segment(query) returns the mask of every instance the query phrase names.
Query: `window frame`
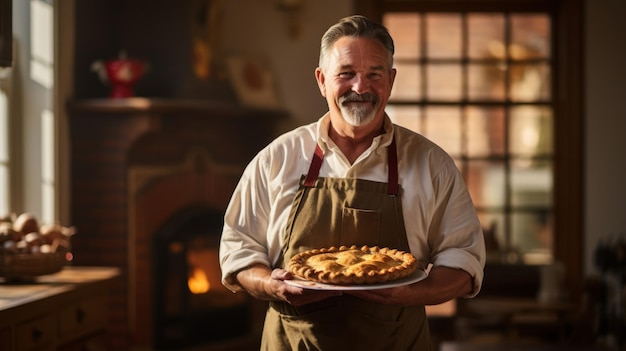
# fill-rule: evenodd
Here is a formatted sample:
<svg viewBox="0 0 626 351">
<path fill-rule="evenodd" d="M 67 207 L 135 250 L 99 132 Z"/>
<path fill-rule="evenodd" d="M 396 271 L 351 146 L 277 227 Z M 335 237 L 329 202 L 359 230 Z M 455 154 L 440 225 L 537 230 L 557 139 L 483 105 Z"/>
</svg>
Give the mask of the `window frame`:
<svg viewBox="0 0 626 351">
<path fill-rule="evenodd" d="M 554 119 L 554 205 L 554 238 L 553 255 L 555 260 L 563 263 L 566 269 L 565 280 L 566 288 L 574 299 L 582 294 L 583 283 L 584 197 L 583 175 L 584 171 L 584 156 L 583 55 L 584 22 L 583 17 L 583 0 L 465 0 L 461 1 L 413 0 L 396 1 L 390 0 L 361 0 L 354 2 L 355 13 L 359 13 L 381 22 L 384 13 L 389 12 L 535 12 L 539 11 L 549 13 L 552 18 L 552 32 L 554 43 L 553 58 L 553 83 L 552 88 Z"/>
</svg>

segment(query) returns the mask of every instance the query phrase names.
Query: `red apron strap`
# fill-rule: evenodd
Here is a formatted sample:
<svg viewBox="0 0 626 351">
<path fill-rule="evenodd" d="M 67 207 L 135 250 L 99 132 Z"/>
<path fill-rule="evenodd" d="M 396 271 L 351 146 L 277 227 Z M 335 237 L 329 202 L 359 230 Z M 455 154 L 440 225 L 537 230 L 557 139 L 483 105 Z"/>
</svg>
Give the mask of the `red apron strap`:
<svg viewBox="0 0 626 351">
<path fill-rule="evenodd" d="M 398 195 L 399 186 L 398 185 L 398 170 L 396 144 L 395 140 L 395 136 L 394 136 L 388 148 L 388 195 L 392 195 L 394 196 Z"/>
<path fill-rule="evenodd" d="M 318 176 L 320 171 L 324 155 L 323 151 L 318 144 L 317 144 L 309 170 L 304 183 L 304 186 L 309 187 L 313 187 Z"/>
</svg>

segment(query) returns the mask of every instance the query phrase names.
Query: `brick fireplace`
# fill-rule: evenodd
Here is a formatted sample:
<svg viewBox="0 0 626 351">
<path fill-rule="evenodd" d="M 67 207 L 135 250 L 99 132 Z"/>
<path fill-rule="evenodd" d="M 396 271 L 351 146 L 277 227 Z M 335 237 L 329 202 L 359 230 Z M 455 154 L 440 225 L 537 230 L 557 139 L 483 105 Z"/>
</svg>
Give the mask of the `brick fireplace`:
<svg viewBox="0 0 626 351">
<path fill-rule="evenodd" d="M 123 276 L 115 286 L 109 314 L 109 348 L 116 350 L 186 349 L 200 350 L 227 349 L 238 350 L 256 350 L 264 305 L 241 294 L 234 295 L 221 286 L 217 258 L 218 243 L 224 210 L 243 169 L 254 154 L 277 134 L 280 123 L 286 121 L 286 114 L 281 111 L 247 109 L 230 105 L 193 101 L 131 98 L 122 100 L 103 99 L 75 101 L 69 104 L 71 135 L 71 221 L 78 231 L 73 239 L 74 265 L 113 266 L 121 268 Z M 193 273 L 201 273 L 203 290 L 199 293 L 191 293 Z"/>
</svg>

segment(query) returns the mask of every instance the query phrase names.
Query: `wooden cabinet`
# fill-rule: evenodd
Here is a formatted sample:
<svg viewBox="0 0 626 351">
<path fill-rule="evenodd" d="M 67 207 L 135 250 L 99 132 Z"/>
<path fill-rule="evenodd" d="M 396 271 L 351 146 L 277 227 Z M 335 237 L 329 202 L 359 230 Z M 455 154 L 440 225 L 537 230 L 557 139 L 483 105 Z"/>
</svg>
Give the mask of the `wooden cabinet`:
<svg viewBox="0 0 626 351">
<path fill-rule="evenodd" d="M 34 282 L 8 283 L 0 280 L 0 350 L 5 351 L 80 350 L 90 349 L 85 346 L 100 342 L 100 336 L 106 332 L 108 321 L 107 308 L 111 281 L 119 275 L 117 268 L 101 267 L 65 267 L 62 271 L 56 274 L 39 277 Z"/>
<path fill-rule="evenodd" d="M 15 326 L 15 333 L 14 337 L 15 341 L 15 350 L 35 350 L 48 349 L 52 350 L 55 344 L 56 338 L 56 319 L 54 313 L 49 313 L 24 322 L 20 323 Z"/>
<path fill-rule="evenodd" d="M 95 331 L 106 329 L 106 318 L 101 318 L 106 316 L 107 296 L 101 294 L 100 296 L 85 298 L 87 299 L 68 305 L 60 310 L 58 316 L 58 335 L 60 343 L 67 343 L 73 340 L 90 334 Z"/>
<path fill-rule="evenodd" d="M 10 327 L 2 327 L 4 328 L 0 328 L 0 350 L 12 350 L 13 348 L 12 332 Z"/>
</svg>

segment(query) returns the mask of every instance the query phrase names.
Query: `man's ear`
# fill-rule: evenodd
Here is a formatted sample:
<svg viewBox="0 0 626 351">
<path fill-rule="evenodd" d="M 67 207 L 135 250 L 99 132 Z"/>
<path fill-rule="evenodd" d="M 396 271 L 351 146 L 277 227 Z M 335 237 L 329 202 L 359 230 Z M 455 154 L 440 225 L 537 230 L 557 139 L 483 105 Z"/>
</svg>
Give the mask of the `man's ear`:
<svg viewBox="0 0 626 351">
<path fill-rule="evenodd" d="M 390 76 L 390 85 L 391 89 L 390 90 L 390 94 L 393 87 L 393 85 L 395 81 L 395 79 L 397 72 L 396 68 L 392 68 Z"/>
<path fill-rule="evenodd" d="M 315 71 L 315 77 L 319 87 L 321 95 L 324 97 L 326 97 L 325 90 L 325 76 L 322 70 L 318 67 Z"/>
</svg>

